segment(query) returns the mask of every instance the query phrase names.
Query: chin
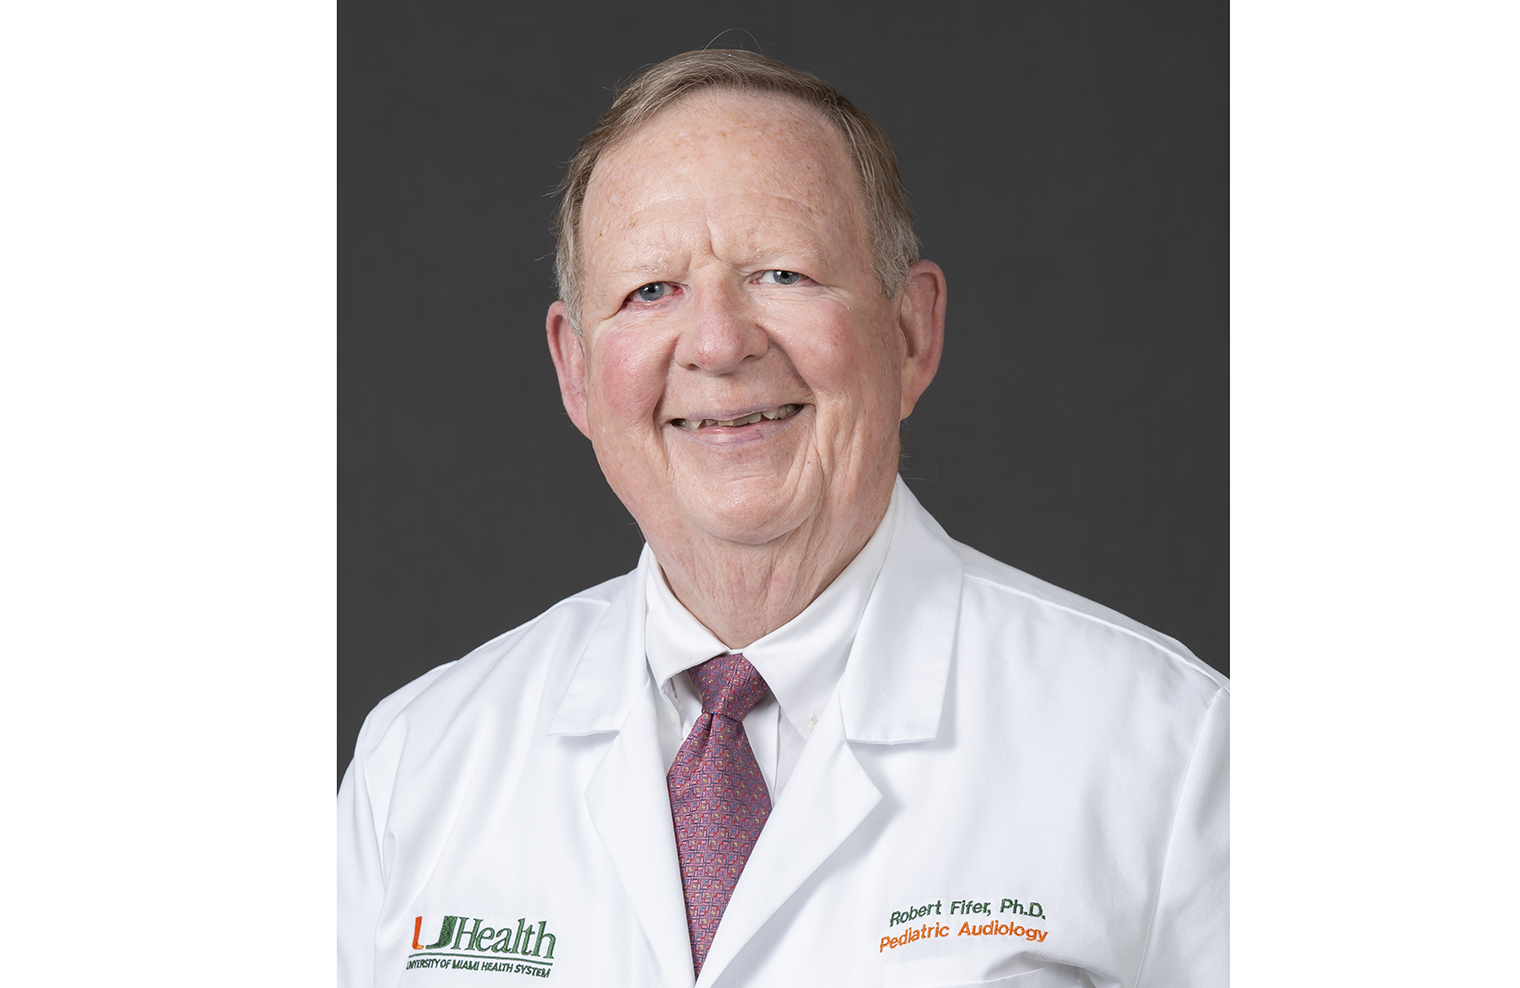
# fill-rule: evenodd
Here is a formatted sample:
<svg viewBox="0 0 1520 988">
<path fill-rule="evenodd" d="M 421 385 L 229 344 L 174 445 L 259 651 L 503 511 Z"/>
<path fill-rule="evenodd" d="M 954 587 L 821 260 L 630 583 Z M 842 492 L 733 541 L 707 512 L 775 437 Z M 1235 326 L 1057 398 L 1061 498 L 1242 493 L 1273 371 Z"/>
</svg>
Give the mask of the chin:
<svg viewBox="0 0 1520 988">
<path fill-rule="evenodd" d="M 707 492 L 708 496 L 687 500 L 684 514 L 695 527 L 718 539 L 745 545 L 762 545 L 786 536 L 799 527 L 809 515 L 808 504 L 815 500 L 801 496 L 795 491 L 780 491 L 773 480 L 760 484 L 733 485 L 725 496 L 718 496 L 716 491 Z"/>
</svg>

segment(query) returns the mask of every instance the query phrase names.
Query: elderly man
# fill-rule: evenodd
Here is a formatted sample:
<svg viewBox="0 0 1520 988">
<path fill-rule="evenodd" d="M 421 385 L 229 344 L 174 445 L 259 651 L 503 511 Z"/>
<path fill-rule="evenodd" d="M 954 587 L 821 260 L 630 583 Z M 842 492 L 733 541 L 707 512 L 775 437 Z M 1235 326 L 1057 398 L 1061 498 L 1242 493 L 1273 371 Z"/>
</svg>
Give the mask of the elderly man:
<svg viewBox="0 0 1520 988">
<path fill-rule="evenodd" d="M 1174 641 L 951 541 L 897 478 L 899 427 L 935 375 L 944 333 L 946 282 L 937 265 L 920 259 L 891 146 L 873 122 L 820 79 L 746 52 L 706 51 L 675 57 L 626 86 L 572 159 L 560 215 L 559 300 L 549 310 L 546 333 L 566 408 L 648 542 L 635 572 L 583 592 L 389 697 L 369 715 L 340 793 L 339 978 L 346 985 L 479 984 L 481 974 L 547 977 L 562 985 L 1217 986 L 1228 982 L 1228 683 Z"/>
</svg>

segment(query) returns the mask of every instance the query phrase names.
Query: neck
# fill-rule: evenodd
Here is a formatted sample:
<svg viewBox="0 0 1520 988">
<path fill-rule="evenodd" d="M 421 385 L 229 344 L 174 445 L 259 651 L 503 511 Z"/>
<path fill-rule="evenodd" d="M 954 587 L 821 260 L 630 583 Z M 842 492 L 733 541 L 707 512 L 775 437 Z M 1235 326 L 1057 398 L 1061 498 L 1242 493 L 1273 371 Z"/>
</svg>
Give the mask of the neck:
<svg viewBox="0 0 1520 988">
<path fill-rule="evenodd" d="M 793 619 L 839 576 L 871 538 L 888 508 L 892 490 L 847 519 L 819 518 L 761 546 L 715 540 L 693 541 L 663 546 L 650 543 L 668 584 L 679 601 L 728 648 L 738 651 Z"/>
</svg>

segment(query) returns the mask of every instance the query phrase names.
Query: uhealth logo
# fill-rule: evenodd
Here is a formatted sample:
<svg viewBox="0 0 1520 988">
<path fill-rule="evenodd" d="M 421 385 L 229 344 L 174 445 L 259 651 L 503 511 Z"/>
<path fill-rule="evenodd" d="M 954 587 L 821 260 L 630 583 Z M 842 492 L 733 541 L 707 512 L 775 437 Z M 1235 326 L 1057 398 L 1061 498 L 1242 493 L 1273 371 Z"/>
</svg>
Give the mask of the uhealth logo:
<svg viewBox="0 0 1520 988">
<path fill-rule="evenodd" d="M 485 925 L 481 918 L 445 915 L 439 925 L 435 941 L 423 944 L 424 916 L 416 917 L 412 947 L 414 953 L 409 955 L 407 969 L 434 967 L 513 972 L 547 977 L 553 964 L 556 936 L 547 930 L 547 921 L 541 921 L 535 926 L 523 917 L 518 919 L 515 928 L 509 925 L 499 928 Z"/>
</svg>

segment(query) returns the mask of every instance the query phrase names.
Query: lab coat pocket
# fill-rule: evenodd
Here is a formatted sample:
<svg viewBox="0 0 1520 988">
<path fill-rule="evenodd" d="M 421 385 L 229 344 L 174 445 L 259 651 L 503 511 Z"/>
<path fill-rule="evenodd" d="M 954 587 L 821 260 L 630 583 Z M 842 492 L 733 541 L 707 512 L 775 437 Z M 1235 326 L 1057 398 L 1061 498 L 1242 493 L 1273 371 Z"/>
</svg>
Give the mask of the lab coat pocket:
<svg viewBox="0 0 1520 988">
<path fill-rule="evenodd" d="M 1084 983 L 1076 969 L 1065 965 L 1053 965 L 1023 972 L 987 981 L 941 986 L 941 988 L 1080 988 Z"/>
</svg>

